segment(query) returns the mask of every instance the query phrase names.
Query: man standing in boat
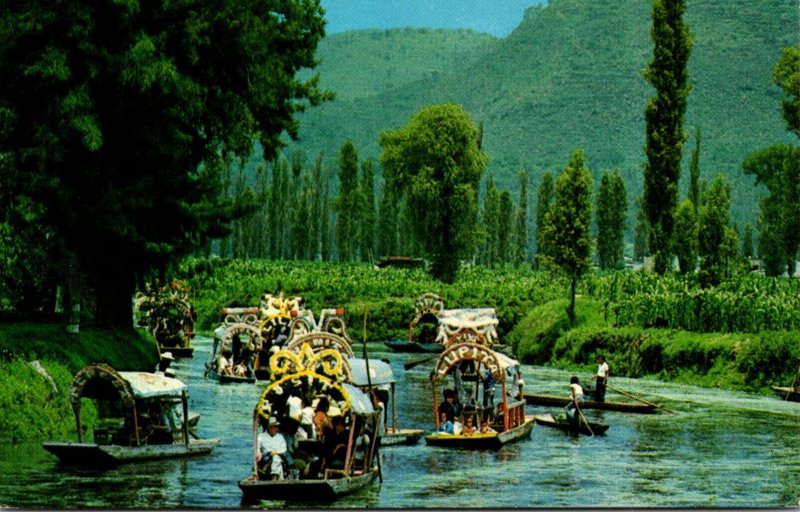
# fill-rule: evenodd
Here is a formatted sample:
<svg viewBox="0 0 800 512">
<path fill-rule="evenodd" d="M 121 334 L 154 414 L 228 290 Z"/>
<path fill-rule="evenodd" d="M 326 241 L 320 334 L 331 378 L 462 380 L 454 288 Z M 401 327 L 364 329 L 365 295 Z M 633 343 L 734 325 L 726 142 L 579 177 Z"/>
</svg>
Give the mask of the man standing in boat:
<svg viewBox="0 0 800 512">
<path fill-rule="evenodd" d="M 598 365 L 598 369 L 596 374 L 593 378 L 596 380 L 595 390 L 593 398 L 595 402 L 604 402 L 605 395 L 609 373 L 609 368 L 604 355 L 599 355 L 597 359 Z"/>
</svg>

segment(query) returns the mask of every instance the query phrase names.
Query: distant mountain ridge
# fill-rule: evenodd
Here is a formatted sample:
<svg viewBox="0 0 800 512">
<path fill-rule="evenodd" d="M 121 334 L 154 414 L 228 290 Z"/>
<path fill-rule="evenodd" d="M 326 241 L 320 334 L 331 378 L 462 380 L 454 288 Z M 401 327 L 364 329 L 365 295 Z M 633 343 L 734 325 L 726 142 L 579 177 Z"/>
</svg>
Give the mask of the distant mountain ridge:
<svg viewBox="0 0 800 512">
<path fill-rule="evenodd" d="M 652 54 L 650 2 L 638 0 L 550 0 L 547 6 L 530 8 L 516 30 L 503 40 L 470 31 L 411 29 L 357 31 L 333 35 L 320 45 L 322 85 L 339 92 L 338 99 L 301 115 L 300 147 L 310 159 L 323 150 L 332 167 L 341 144 L 348 138 L 355 143 L 361 159 L 378 157 L 377 137 L 380 131 L 403 126 L 414 113 L 427 104 L 449 101 L 463 105 L 484 128 L 484 147 L 491 155 L 488 170 L 501 188 L 516 190 L 518 170 L 529 169 L 532 176 L 532 198 L 544 171 L 558 172 L 565 166 L 573 149 L 582 146 L 597 182 L 604 169 L 620 169 L 631 199 L 641 191 L 644 137 L 644 105 L 655 92 L 641 74 Z M 693 84 L 685 120 L 687 134 L 693 135 L 695 126 L 702 128 L 701 175 L 708 183 L 721 172 L 732 185 L 735 222 L 755 224 L 758 194 L 751 177 L 742 175 L 741 162 L 749 153 L 775 142 L 793 142 L 780 116 L 780 89 L 770 84 L 771 70 L 782 48 L 797 43 L 798 11 L 795 0 L 688 0 L 685 20 L 695 39 L 688 70 Z M 688 168 L 694 138 L 688 138 L 684 147 L 684 169 Z M 688 179 L 687 170 L 682 175 L 682 189 Z"/>
</svg>

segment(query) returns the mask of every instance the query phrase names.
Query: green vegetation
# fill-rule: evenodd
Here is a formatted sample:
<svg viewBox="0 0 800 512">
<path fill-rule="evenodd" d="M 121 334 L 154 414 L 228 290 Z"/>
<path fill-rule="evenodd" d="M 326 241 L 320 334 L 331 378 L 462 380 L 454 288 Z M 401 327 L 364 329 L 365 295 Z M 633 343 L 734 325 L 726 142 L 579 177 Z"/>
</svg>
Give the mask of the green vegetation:
<svg viewBox="0 0 800 512">
<path fill-rule="evenodd" d="M 92 362 L 104 362 L 119 370 L 152 370 L 158 361 L 158 352 L 153 340 L 142 335 L 122 334 L 101 329 L 83 328 L 78 335 L 66 335 L 62 323 L 5 323 L 0 325 L 0 352 L 3 356 L 0 367 L 0 438 L 14 443 L 47 439 L 58 440 L 76 440 L 74 415 L 70 406 L 69 391 L 73 376 L 80 368 Z M 95 413 L 94 408 L 88 401 L 82 413 L 85 424 L 91 427 Z M 32 367 L 30 361 L 38 361 L 55 383 L 55 390 L 49 380 Z"/>
</svg>

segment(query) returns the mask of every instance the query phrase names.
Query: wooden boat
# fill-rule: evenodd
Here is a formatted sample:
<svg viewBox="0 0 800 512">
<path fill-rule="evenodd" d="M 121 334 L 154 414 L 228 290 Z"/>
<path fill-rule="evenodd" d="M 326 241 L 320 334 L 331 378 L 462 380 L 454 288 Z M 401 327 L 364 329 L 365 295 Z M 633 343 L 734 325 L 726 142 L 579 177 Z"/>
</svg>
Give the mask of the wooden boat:
<svg viewBox="0 0 800 512">
<path fill-rule="evenodd" d="M 254 410 L 252 474 L 237 483 L 243 494 L 243 502 L 248 503 L 258 500 L 278 500 L 298 502 L 329 501 L 364 488 L 380 476 L 380 458 L 378 452 L 381 441 L 380 432 L 381 410 L 374 408 L 371 396 L 360 389 L 352 381 L 349 361 L 337 348 L 314 347 L 310 340 L 300 348 L 286 348 L 276 351 L 270 359 L 270 367 L 274 370 L 273 380 L 264 390 Z M 313 399 L 323 395 L 339 408 L 344 426 L 350 430 L 339 434 L 329 431 L 325 435 L 342 435 L 347 441 L 341 466 L 327 467 L 322 471 L 312 460 L 305 467 L 302 474 L 308 473 L 308 478 L 299 478 L 300 473 L 285 472 L 282 479 L 265 479 L 259 472 L 260 447 L 258 431 L 259 427 L 265 428 L 277 417 L 279 425 L 291 425 L 290 397 L 297 397 L 299 403 L 311 404 Z M 329 342 L 332 334 L 319 332 L 306 336 L 321 336 Z M 295 432 L 303 429 L 295 423 Z M 285 435 L 293 435 L 288 429 Z M 323 443 L 318 448 L 325 449 Z"/>
<path fill-rule="evenodd" d="M 800 388 L 794 387 L 785 387 L 773 386 L 772 388 L 781 399 L 788 401 L 796 402 L 800 402 Z"/>
<path fill-rule="evenodd" d="M 138 293 L 135 301 L 137 321 L 140 326 L 146 327 L 156 341 L 160 352 L 169 352 L 175 357 L 192 357 L 194 349 L 191 345 L 191 340 L 195 335 L 193 329 L 196 318 L 195 312 L 189 300 L 188 288 L 178 281 L 174 281 L 169 287 L 154 285 L 148 287 L 145 293 Z"/>
<path fill-rule="evenodd" d="M 657 406 L 652 404 L 625 402 L 599 402 L 588 400 L 584 400 L 581 405 L 582 409 L 594 409 L 633 413 L 656 413 Z M 533 394 L 526 393 L 524 397 L 527 403 L 531 405 L 564 407 L 571 401 L 571 397 L 553 395 Z"/>
<path fill-rule="evenodd" d="M 478 433 L 470 435 L 457 434 L 453 434 L 438 432 L 431 434 L 425 436 L 426 444 L 433 446 L 438 446 L 452 448 L 479 449 L 499 449 L 505 444 L 514 441 L 530 438 L 534 424 L 533 416 L 526 416 L 524 422 L 508 430 L 502 432 L 484 433 Z"/>
<path fill-rule="evenodd" d="M 196 437 L 194 427 L 199 419 L 199 415 L 188 413 L 186 386 L 179 380 L 154 373 L 136 372 L 118 372 L 106 364 L 93 364 L 84 368 L 77 373 L 71 386 L 71 403 L 75 416 L 79 442 L 48 442 L 43 445 L 45 449 L 58 457 L 64 464 L 109 465 L 155 459 L 198 456 L 208 454 L 219 443 L 219 439 L 189 439 L 190 435 Z M 106 402 L 108 406 L 101 409 L 121 416 L 102 419 L 93 430 L 94 442 L 84 442 L 80 411 L 82 397 Z M 182 414 L 178 417 L 173 409 L 178 404 L 182 404 Z"/>
<path fill-rule="evenodd" d="M 507 443 L 529 438 L 534 424 L 533 417 L 524 415 L 525 401 L 520 399 L 522 395 L 522 383 L 519 365 L 517 361 L 493 350 L 485 344 L 462 342 L 452 342 L 441 354 L 431 374 L 436 432 L 425 436 L 427 445 L 451 448 L 486 449 L 498 449 Z M 491 424 L 493 432 L 465 435 L 459 428 L 450 433 L 438 431 L 447 409 L 455 412 L 460 423 L 471 417 L 478 428 L 482 423 Z M 449 378 L 453 379 L 454 387 L 444 391 L 448 403 L 452 396 L 454 404 L 462 397 L 470 403 L 487 405 L 460 407 L 443 403 L 441 408 L 437 402 L 439 386 Z M 481 381 L 494 383 L 502 388 L 501 397 L 497 413 L 494 409 L 494 385 L 485 387 Z"/>
<path fill-rule="evenodd" d="M 565 419 L 557 418 L 550 414 L 538 415 L 534 416 L 535 422 L 540 425 L 559 429 L 570 432 L 575 432 L 575 426 Z M 603 434 L 608 430 L 609 426 L 608 424 L 591 421 L 588 421 L 591 431 L 591 433 L 582 420 L 579 425 L 578 432 L 587 435 L 598 435 Z"/>
<path fill-rule="evenodd" d="M 226 315 L 223 324 L 214 331 L 214 339 L 209 358 L 205 365 L 205 377 L 216 380 L 221 384 L 240 383 L 255 383 L 256 375 L 253 369 L 261 341 L 255 316 L 258 308 L 225 308 L 222 312 Z M 220 373 L 219 368 L 220 359 L 223 353 L 227 354 L 233 364 L 245 370 L 243 375 L 239 374 Z"/>
<path fill-rule="evenodd" d="M 418 353 L 422 352 L 437 353 L 442 351 L 444 347 L 435 341 L 438 324 L 438 314 L 444 307 L 444 299 L 437 294 L 428 292 L 421 295 L 415 300 L 415 307 L 414 316 L 409 324 L 407 340 L 394 340 L 383 343 L 394 352 L 407 352 Z"/>
<path fill-rule="evenodd" d="M 396 409 L 396 383 L 391 366 L 384 361 L 372 360 L 366 358 L 350 358 L 348 361 L 352 383 L 364 391 L 373 394 L 382 408 L 383 432 L 381 439 L 381 446 L 415 445 L 425 432 L 421 429 L 398 428 L 398 421 Z"/>
</svg>

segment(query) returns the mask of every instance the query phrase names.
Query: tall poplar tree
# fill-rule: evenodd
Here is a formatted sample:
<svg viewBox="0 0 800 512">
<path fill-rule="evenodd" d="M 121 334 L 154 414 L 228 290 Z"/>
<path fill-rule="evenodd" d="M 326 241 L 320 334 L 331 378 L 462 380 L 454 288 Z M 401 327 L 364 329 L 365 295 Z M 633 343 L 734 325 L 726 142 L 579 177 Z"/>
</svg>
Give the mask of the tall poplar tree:
<svg viewBox="0 0 800 512">
<path fill-rule="evenodd" d="M 576 149 L 566 168 L 559 176 L 556 182 L 554 200 L 545 217 L 543 236 L 550 241 L 552 263 L 570 279 L 569 302 L 567 313 L 570 323 L 575 324 L 575 299 L 577 284 L 580 279 L 591 267 L 591 260 L 592 176 L 588 169 L 582 150 Z"/>
<path fill-rule="evenodd" d="M 521 171 L 518 175 L 520 185 L 518 205 L 514 229 L 514 235 L 513 262 L 515 266 L 519 266 L 523 262 L 527 260 L 528 226 L 528 184 L 529 176 L 527 171 Z"/>
<path fill-rule="evenodd" d="M 686 199 L 680 205 L 676 213 L 674 244 L 674 250 L 678 260 L 680 274 L 688 274 L 694 271 L 697 265 L 698 249 L 698 226 L 697 211 L 695 206 L 690 199 Z"/>
<path fill-rule="evenodd" d="M 359 233 L 359 237 L 361 259 L 369 261 L 375 257 L 376 246 L 375 241 L 376 237 L 375 233 L 376 217 L 375 192 L 374 187 L 375 173 L 372 161 L 368 160 L 362 162 L 362 169 L 360 192 L 360 196 L 362 205 L 360 209 L 362 213 L 360 220 Z"/>
<path fill-rule="evenodd" d="M 356 244 L 359 211 L 358 196 L 359 192 L 358 181 L 358 173 L 359 165 L 357 152 L 353 143 L 348 140 L 343 145 L 338 155 L 339 175 L 339 193 L 335 201 L 337 217 L 335 232 L 337 252 L 340 261 L 352 261 L 355 255 L 354 251 Z"/>
<path fill-rule="evenodd" d="M 378 256 L 383 257 L 397 254 L 397 247 L 398 213 L 397 206 L 398 202 L 397 195 L 391 188 L 386 185 L 386 181 L 383 180 L 380 196 L 377 227 L 378 236 Z"/>
<path fill-rule="evenodd" d="M 687 100 L 691 85 L 688 79 L 687 67 L 692 45 L 692 39 L 683 20 L 686 0 L 652 0 L 652 25 L 651 34 L 654 45 L 652 58 L 645 69 L 644 76 L 655 88 L 657 94 L 648 101 L 645 111 L 646 129 L 645 151 L 647 158 L 644 175 L 644 203 L 649 223 L 649 246 L 654 259 L 654 270 L 661 275 L 669 270 L 672 257 L 670 246 L 673 227 L 680 173 L 682 148 L 685 137 L 683 130 L 683 121 Z"/>
<path fill-rule="evenodd" d="M 549 242 L 544 235 L 544 229 L 547 213 L 553 200 L 554 188 L 553 175 L 549 172 L 545 172 L 541 180 L 538 191 L 537 197 L 536 216 L 535 220 L 536 226 L 536 254 L 534 260 L 534 267 L 538 268 L 547 258 L 551 254 L 550 249 Z"/>
<path fill-rule="evenodd" d="M 710 185 L 704 194 L 703 205 L 700 209 L 699 228 L 699 246 L 700 268 L 698 277 L 702 286 L 715 286 L 719 284 L 723 276 L 728 263 L 726 256 L 726 242 L 729 219 L 730 202 L 731 200 L 729 187 L 720 174 Z"/>
<path fill-rule="evenodd" d="M 482 214 L 483 224 L 485 230 L 484 251 L 484 262 L 488 267 L 493 267 L 499 258 L 498 251 L 498 236 L 499 228 L 498 223 L 500 208 L 499 192 L 493 182 L 493 178 L 490 174 L 487 181 L 486 191 L 484 201 L 484 206 Z"/>
<path fill-rule="evenodd" d="M 597 237 L 597 251 L 600 269 L 613 269 L 622 268 L 624 264 L 623 257 L 625 222 L 627 207 L 627 196 L 623 179 L 617 170 L 612 173 L 604 172 L 598 192 L 596 209 Z"/>
<path fill-rule="evenodd" d="M 511 261 L 512 240 L 514 224 L 514 205 L 509 191 L 504 191 L 500 194 L 499 201 L 499 206 L 497 222 L 497 261 L 501 263 L 506 263 Z"/>
</svg>

